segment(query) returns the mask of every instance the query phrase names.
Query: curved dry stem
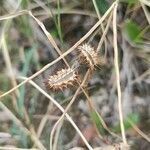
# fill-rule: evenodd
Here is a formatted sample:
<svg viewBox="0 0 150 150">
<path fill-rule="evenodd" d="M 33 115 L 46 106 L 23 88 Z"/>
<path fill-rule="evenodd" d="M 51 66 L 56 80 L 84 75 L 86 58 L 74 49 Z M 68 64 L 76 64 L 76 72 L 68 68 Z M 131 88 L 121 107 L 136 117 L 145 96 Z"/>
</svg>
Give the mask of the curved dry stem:
<svg viewBox="0 0 150 150">
<path fill-rule="evenodd" d="M 44 33 L 47 37 L 50 42 L 56 50 L 59 55 L 60 55 L 61 57 L 62 53 L 58 47 L 55 41 L 51 35 L 46 29 L 43 23 L 34 16 L 31 11 L 29 11 L 29 15 L 36 21 L 43 31 Z M 64 57 L 62 58 L 63 60 L 67 66 L 68 68 L 69 66 L 69 64 L 67 62 Z"/>
</svg>

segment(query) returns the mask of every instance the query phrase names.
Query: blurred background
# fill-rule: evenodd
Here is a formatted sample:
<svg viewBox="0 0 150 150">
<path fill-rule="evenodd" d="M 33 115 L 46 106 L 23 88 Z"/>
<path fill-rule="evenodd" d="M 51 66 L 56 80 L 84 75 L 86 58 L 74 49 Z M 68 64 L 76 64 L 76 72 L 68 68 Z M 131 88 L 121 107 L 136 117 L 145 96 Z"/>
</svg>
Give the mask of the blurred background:
<svg viewBox="0 0 150 150">
<path fill-rule="evenodd" d="M 33 16 L 43 23 L 47 30 L 55 41 L 57 45 L 61 50 L 61 54 L 65 52 L 83 37 L 97 22 L 107 11 L 114 1 L 112 0 L 12 0 L 0 0 L 0 96 L 23 81 L 20 76 L 27 77 L 31 76 L 42 68 L 47 64 L 55 60 L 59 55 L 39 25 L 25 10 L 31 10 Z M 150 2 L 147 0 L 120 0 L 117 10 L 117 17 L 118 57 L 120 73 L 120 79 L 125 130 L 128 143 L 133 150 L 150 150 L 150 139 L 147 137 L 150 136 L 150 7 Z M 122 142 L 119 120 L 117 93 L 116 76 L 114 65 L 113 34 L 113 28 L 111 12 L 103 22 L 84 42 L 88 43 L 95 49 L 96 49 L 108 23 L 109 26 L 107 33 L 104 37 L 104 41 L 101 47 L 97 50 L 102 63 L 91 73 L 84 87 L 92 102 L 94 108 L 90 108 L 87 98 L 81 90 L 76 97 L 75 101 L 68 112 L 85 137 L 92 147 L 96 148 L 101 147 L 111 149 L 110 145 L 114 147 Z M 30 84 L 26 83 L 10 94 L 5 96 L 0 99 L 0 147 L 8 147 L 31 148 L 35 147 L 33 135 L 43 144 L 46 149 L 49 149 L 51 131 L 56 121 L 58 120 L 62 113 L 53 103 Z M 34 82 L 57 101 L 64 108 L 67 106 L 77 90 L 78 85 L 64 89 L 63 91 L 52 91 L 46 88 L 44 82 L 48 79 L 49 75 L 54 75 L 56 71 L 66 67 L 64 61 L 60 60 L 33 79 Z M 56 150 L 66 150 L 79 147 L 86 149 L 86 146 L 78 134 L 66 118 L 65 118 L 57 130 L 55 135 L 57 143 Z M 70 66 L 78 63 L 79 59 L 77 53 L 77 48 L 65 57 Z M 88 69 L 88 65 L 82 64 L 76 68 L 81 75 L 81 81 L 82 81 Z"/>
</svg>

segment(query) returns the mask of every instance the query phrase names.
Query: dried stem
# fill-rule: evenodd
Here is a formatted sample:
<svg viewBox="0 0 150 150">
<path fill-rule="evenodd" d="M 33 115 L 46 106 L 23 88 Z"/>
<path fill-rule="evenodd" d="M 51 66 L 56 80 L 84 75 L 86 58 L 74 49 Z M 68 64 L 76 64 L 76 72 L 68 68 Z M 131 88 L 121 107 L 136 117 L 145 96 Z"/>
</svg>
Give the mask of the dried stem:
<svg viewBox="0 0 150 150">
<path fill-rule="evenodd" d="M 120 122 L 120 126 L 122 135 L 123 143 L 126 144 L 127 144 L 127 142 L 125 134 L 125 130 L 123 120 L 122 106 L 121 93 L 120 78 L 119 67 L 118 56 L 118 52 L 117 37 L 117 10 L 118 4 L 117 2 L 114 8 L 113 15 L 113 35 L 114 39 L 113 37 L 114 42 L 113 40 L 114 44 L 114 63 L 116 74 L 116 82 L 117 86 L 118 102 L 119 116 Z"/>
</svg>

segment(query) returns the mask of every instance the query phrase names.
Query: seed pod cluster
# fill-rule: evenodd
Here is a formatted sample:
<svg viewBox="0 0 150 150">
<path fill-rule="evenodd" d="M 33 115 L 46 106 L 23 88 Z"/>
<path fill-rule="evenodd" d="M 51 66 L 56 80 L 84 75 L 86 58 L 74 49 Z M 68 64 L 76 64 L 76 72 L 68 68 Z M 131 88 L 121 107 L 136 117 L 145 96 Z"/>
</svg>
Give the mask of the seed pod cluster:
<svg viewBox="0 0 150 150">
<path fill-rule="evenodd" d="M 63 89 L 68 87 L 70 85 L 74 86 L 73 85 L 78 82 L 79 84 L 80 80 L 79 77 L 75 71 L 75 69 L 74 69 L 68 68 L 70 69 L 62 69 L 56 72 L 56 74 L 54 75 L 49 76 L 48 80 L 47 80 L 46 84 L 48 88 L 54 91 L 59 90 L 63 90 Z M 83 44 L 83 45 L 78 47 L 80 60 L 79 62 L 81 63 L 85 63 L 88 64 L 89 68 L 92 70 L 93 70 L 95 66 L 99 64 L 98 53 L 94 50 L 93 46 L 92 48 L 89 44 Z"/>
</svg>

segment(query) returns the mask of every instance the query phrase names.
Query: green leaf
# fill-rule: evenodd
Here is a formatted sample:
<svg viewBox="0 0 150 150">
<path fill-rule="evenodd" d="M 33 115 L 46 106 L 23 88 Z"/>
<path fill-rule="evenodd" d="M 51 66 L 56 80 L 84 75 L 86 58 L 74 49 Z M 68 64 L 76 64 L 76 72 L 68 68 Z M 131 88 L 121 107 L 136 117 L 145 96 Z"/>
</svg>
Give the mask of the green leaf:
<svg viewBox="0 0 150 150">
<path fill-rule="evenodd" d="M 90 114 L 92 119 L 95 124 L 96 124 L 97 128 L 101 134 L 104 134 L 105 131 L 102 124 L 102 121 L 99 115 L 96 111 L 92 111 L 94 112 L 90 112 L 92 113 Z"/>
<path fill-rule="evenodd" d="M 19 141 L 18 145 L 23 148 L 27 148 L 30 144 L 30 142 L 31 142 L 29 137 L 27 136 L 29 135 L 27 135 L 21 130 L 19 126 L 14 123 L 16 122 L 13 122 L 12 126 L 11 126 L 10 131 L 11 135 L 13 135 L 15 139 L 15 137 L 19 137 L 18 140 Z"/>
<path fill-rule="evenodd" d="M 25 9 L 29 6 L 28 5 L 29 1 L 28 0 L 25 0 L 21 1 L 21 7 Z"/>
<path fill-rule="evenodd" d="M 53 37 L 58 38 L 59 36 L 58 34 L 58 30 L 54 28 L 54 29 L 50 31 L 50 32 L 52 36 Z"/>
<path fill-rule="evenodd" d="M 124 26 L 123 31 L 127 38 L 130 42 L 137 43 L 142 41 L 142 35 L 144 34 L 141 34 L 142 31 L 138 24 L 137 24 L 131 20 L 127 20 Z"/>
<path fill-rule="evenodd" d="M 33 59 L 33 55 L 34 55 L 35 48 L 34 47 L 30 49 L 25 53 L 25 62 L 23 66 L 23 68 L 21 72 L 22 76 L 27 76 L 28 70 L 30 69 L 30 65 Z M 18 110 L 20 115 L 23 116 L 24 103 L 25 93 L 25 86 L 24 85 L 20 87 L 19 90 L 20 94 L 18 98 L 18 106 L 19 110 Z"/>
<path fill-rule="evenodd" d="M 140 118 L 139 120 L 139 115 L 137 114 L 129 114 L 127 118 L 124 120 L 124 124 L 125 130 L 129 130 L 128 129 L 132 128 L 132 126 L 130 122 L 130 121 L 134 124 L 140 123 L 139 122 Z M 120 128 L 120 124 L 118 123 L 112 130 L 115 132 L 121 132 Z"/>
<path fill-rule="evenodd" d="M 138 3 L 138 0 L 120 0 L 120 2 L 128 3 L 129 4 L 133 4 Z"/>
<path fill-rule="evenodd" d="M 96 3 L 100 13 L 103 14 L 108 10 L 109 6 L 107 1 L 105 0 L 96 0 Z"/>
</svg>

